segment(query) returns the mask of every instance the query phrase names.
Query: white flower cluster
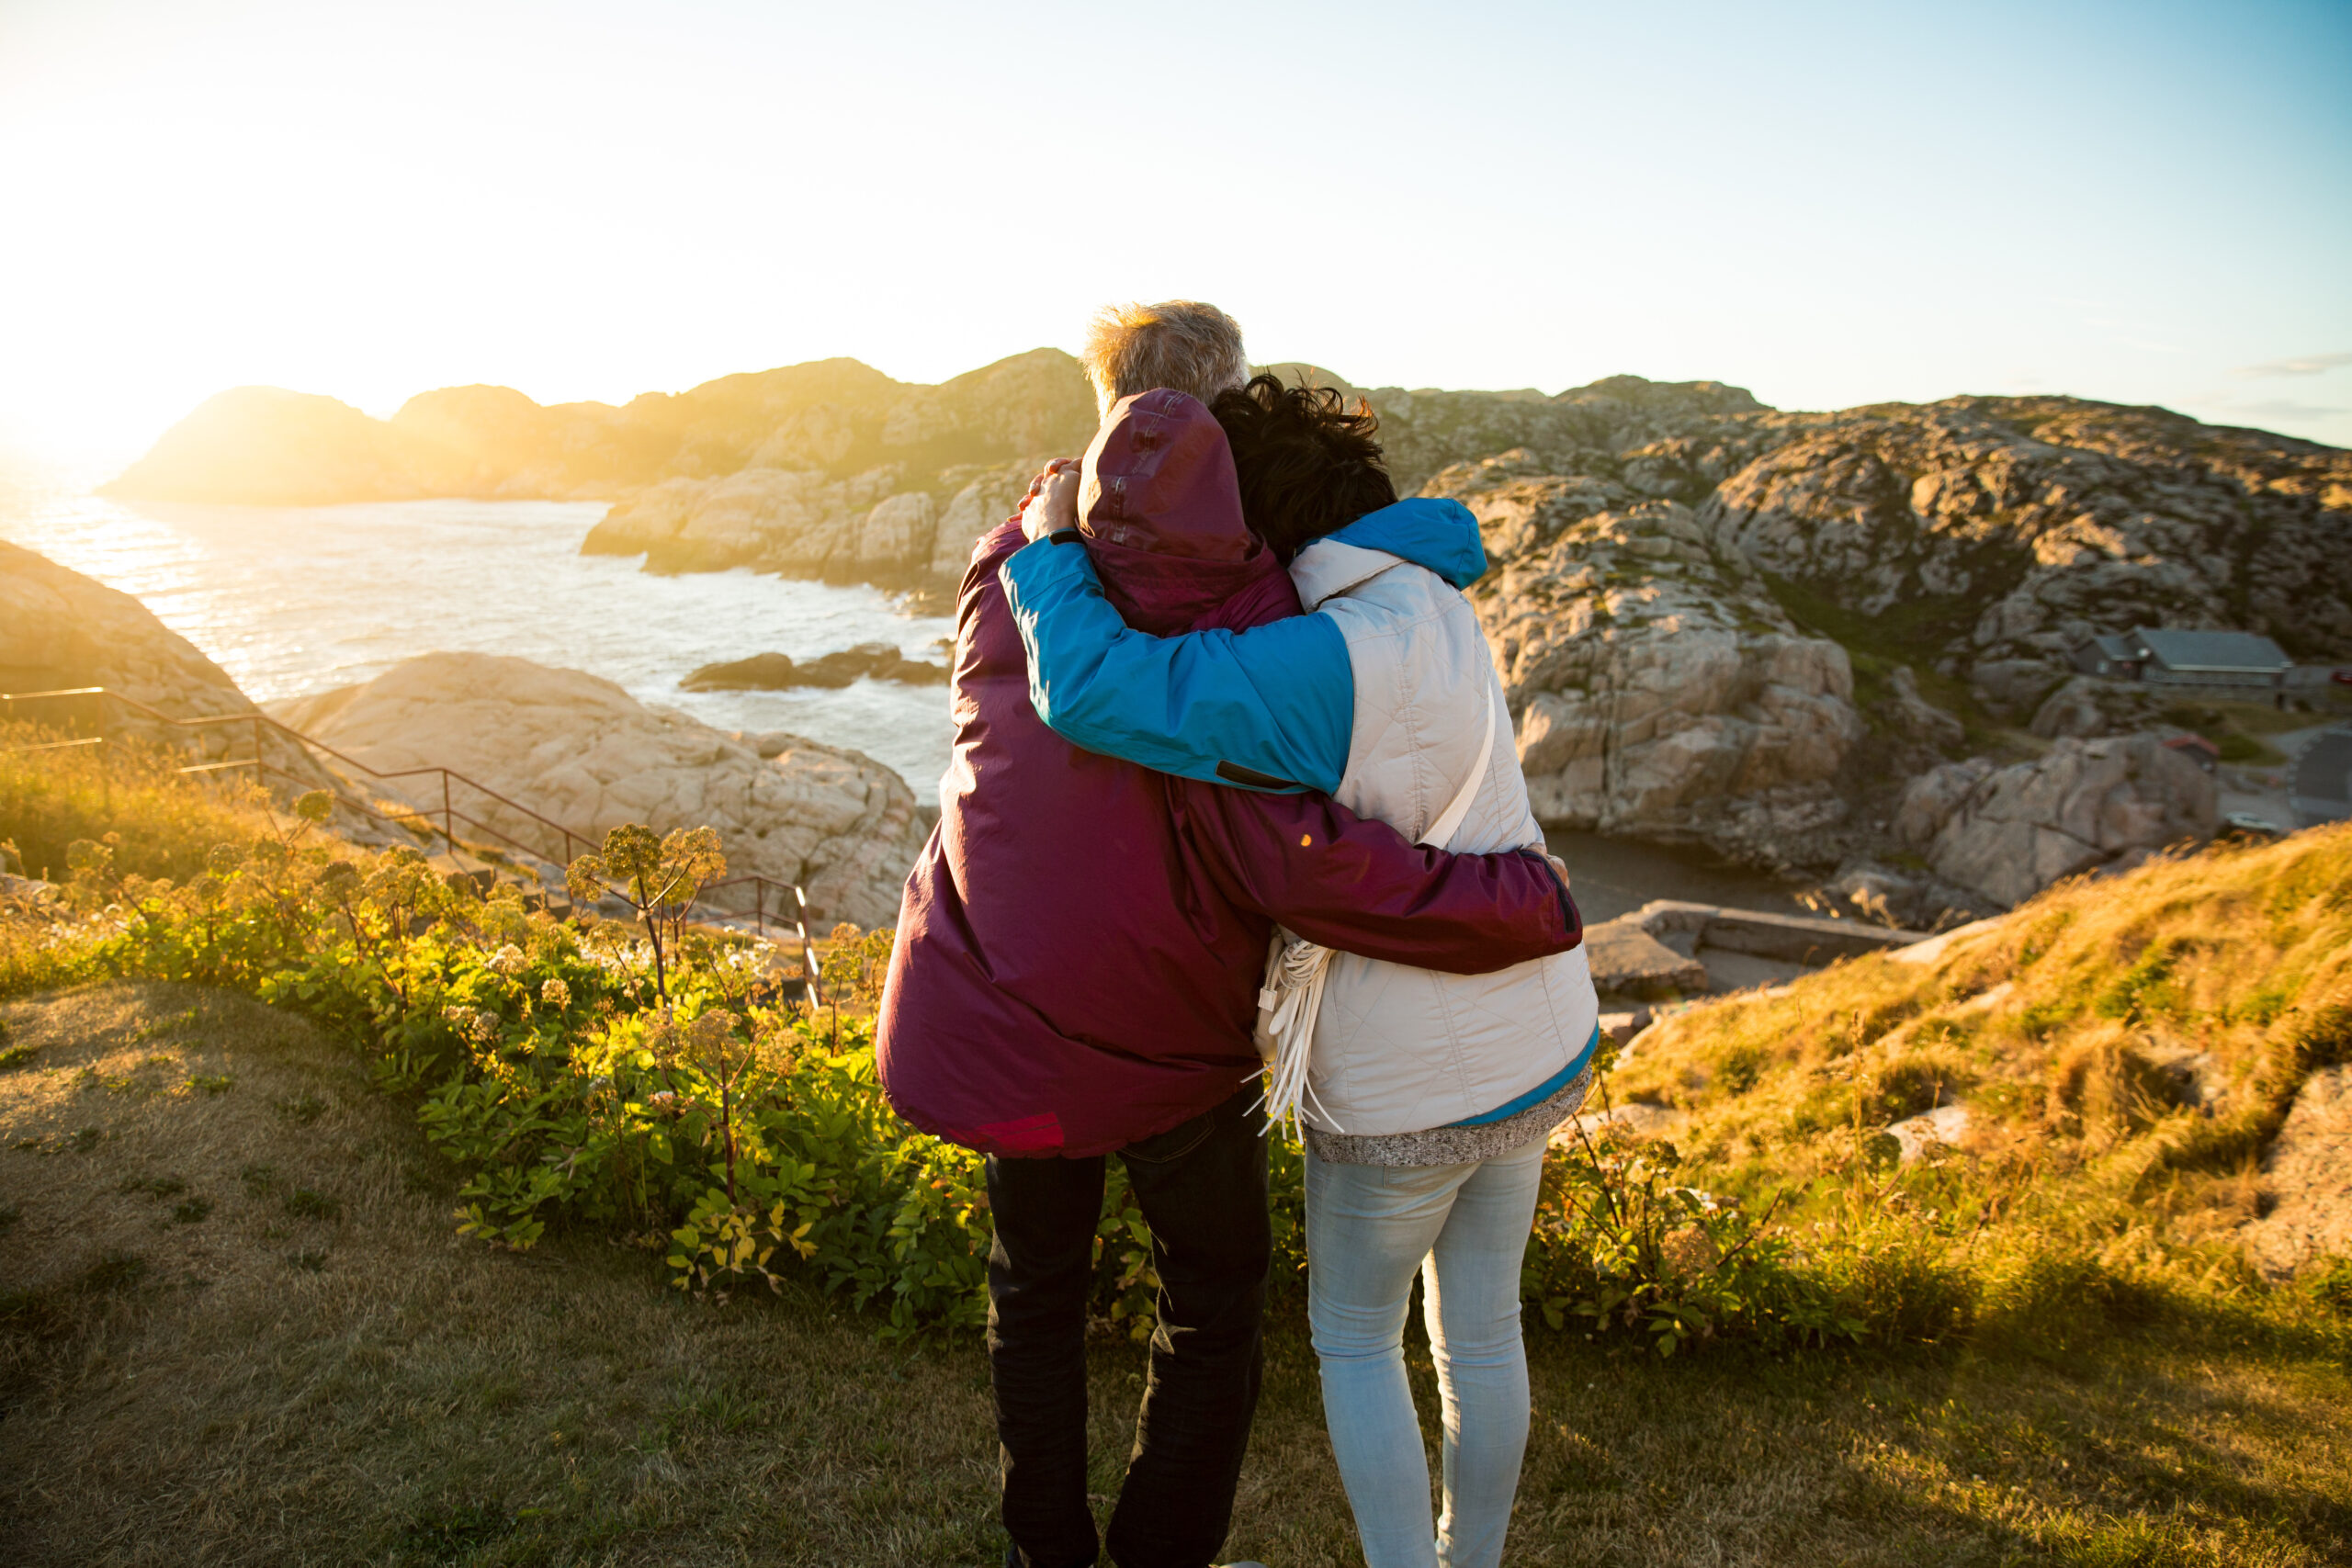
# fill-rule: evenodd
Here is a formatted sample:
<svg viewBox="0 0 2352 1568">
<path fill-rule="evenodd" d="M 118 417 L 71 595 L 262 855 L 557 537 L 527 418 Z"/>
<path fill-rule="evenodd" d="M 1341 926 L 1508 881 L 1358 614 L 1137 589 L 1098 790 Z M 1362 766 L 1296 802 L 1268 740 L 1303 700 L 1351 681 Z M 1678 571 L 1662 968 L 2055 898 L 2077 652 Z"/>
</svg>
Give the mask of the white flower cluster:
<svg viewBox="0 0 2352 1568">
<path fill-rule="evenodd" d="M 583 951 L 582 956 L 607 973 L 620 974 L 650 969 L 652 963 L 652 949 L 649 941 L 639 940 L 609 947 L 592 947 Z"/>
<path fill-rule="evenodd" d="M 496 1043 L 499 1032 L 495 1018 L 480 1010 L 453 1004 L 444 1007 L 441 1017 L 459 1033 L 478 1046 L 487 1048 Z"/>
<path fill-rule="evenodd" d="M 777 965 L 774 950 L 752 946 L 727 948 L 718 962 L 720 967 L 736 974 L 763 974 Z"/>
</svg>

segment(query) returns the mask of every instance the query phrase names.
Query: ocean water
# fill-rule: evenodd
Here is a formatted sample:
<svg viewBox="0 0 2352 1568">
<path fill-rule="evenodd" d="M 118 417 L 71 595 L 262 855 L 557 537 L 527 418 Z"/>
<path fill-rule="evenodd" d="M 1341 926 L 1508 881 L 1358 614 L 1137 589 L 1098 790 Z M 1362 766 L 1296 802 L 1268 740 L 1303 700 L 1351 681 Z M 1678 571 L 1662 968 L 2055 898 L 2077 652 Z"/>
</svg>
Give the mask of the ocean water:
<svg viewBox="0 0 2352 1568">
<path fill-rule="evenodd" d="M 742 570 L 661 578 L 641 572 L 635 558 L 580 556 L 579 544 L 605 510 L 604 503 L 441 500 L 290 508 L 117 502 L 90 493 L 106 470 L 14 459 L 0 467 L 0 536 L 132 595 L 227 671 L 247 694 L 264 703 L 369 679 L 408 657 L 436 650 L 503 653 L 605 676 L 646 703 L 671 705 L 725 730 L 783 729 L 863 751 L 898 771 L 926 802 L 945 767 L 951 736 L 945 688 L 863 680 L 843 690 L 723 694 L 681 693 L 678 681 L 697 665 L 775 649 L 799 660 L 864 642 L 889 642 L 908 656 L 940 661 L 954 624 L 944 616 L 907 615 L 882 591 L 780 579 Z"/>
<path fill-rule="evenodd" d="M 133 595 L 227 671 L 247 694 L 262 703 L 366 680 L 416 654 L 439 649 L 511 654 L 607 677 L 647 703 L 673 705 L 722 729 L 785 729 L 865 752 L 900 773 L 922 802 L 932 801 L 952 739 L 945 690 L 863 680 L 842 691 L 687 694 L 676 683 L 695 666 L 775 649 L 800 660 L 863 642 L 891 642 L 908 656 L 936 660 L 954 626 L 944 617 L 909 615 L 881 591 L 779 579 L 741 570 L 666 578 L 642 573 L 633 558 L 579 556 L 579 543 L 605 509 L 602 503 L 438 501 L 292 508 L 134 503 L 95 497 L 91 488 L 121 465 L 76 467 L 0 457 L 0 536 Z M 1587 919 L 1606 919 L 1657 897 L 1794 909 L 1789 886 L 1698 853 L 1562 830 L 1549 838 L 1571 866 Z"/>
</svg>

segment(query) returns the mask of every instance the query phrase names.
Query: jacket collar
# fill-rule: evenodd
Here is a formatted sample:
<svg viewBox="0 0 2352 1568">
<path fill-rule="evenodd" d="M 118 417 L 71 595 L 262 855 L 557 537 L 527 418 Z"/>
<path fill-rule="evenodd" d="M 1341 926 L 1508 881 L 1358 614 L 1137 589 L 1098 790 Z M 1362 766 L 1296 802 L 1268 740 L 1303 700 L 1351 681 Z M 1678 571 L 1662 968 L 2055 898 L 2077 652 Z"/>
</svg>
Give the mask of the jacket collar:
<svg viewBox="0 0 2352 1568">
<path fill-rule="evenodd" d="M 1368 513 L 1329 536 L 1329 540 L 1390 555 L 1430 570 L 1458 589 L 1466 589 L 1485 573 L 1487 565 L 1476 516 L 1458 501 L 1419 497 L 1402 501 Z"/>
<path fill-rule="evenodd" d="M 1456 501 L 1415 497 L 1370 513 L 1300 550 L 1289 570 L 1304 604 L 1311 610 L 1330 598 L 1356 587 L 1396 565 L 1409 563 L 1424 567 L 1462 590 L 1484 574 L 1487 564 L 1476 517 Z"/>
<path fill-rule="evenodd" d="M 1336 534 L 1309 543 L 1294 559 L 1288 570 L 1304 605 L 1310 612 L 1330 598 L 1346 592 L 1406 561 L 1391 552 L 1346 544 Z"/>
</svg>

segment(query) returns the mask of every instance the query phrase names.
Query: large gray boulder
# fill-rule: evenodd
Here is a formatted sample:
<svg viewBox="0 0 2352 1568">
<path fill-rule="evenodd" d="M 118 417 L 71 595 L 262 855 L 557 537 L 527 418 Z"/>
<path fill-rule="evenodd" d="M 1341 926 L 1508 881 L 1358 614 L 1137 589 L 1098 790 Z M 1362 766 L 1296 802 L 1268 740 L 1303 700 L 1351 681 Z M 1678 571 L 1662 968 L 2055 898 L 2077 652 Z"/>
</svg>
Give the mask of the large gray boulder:
<svg viewBox="0 0 2352 1568">
<path fill-rule="evenodd" d="M 2262 1159 L 2264 1184 L 2278 1202 L 2269 1213 L 2248 1228 L 2247 1239 L 2250 1257 L 2267 1277 L 2283 1280 L 2312 1259 L 2352 1254 L 2352 1066 L 2339 1066 L 2314 1072 L 2300 1089 L 2278 1134 Z"/>
<path fill-rule="evenodd" d="M 506 656 L 437 652 L 405 661 L 371 681 L 275 705 L 280 717 L 381 773 L 436 765 L 451 768 L 508 799 L 592 840 L 626 822 L 644 823 L 659 831 L 708 826 L 718 829 L 733 874 L 756 872 L 805 888 L 814 915 L 871 926 L 895 922 L 902 883 L 927 835 L 908 785 L 893 771 L 855 751 L 783 736 L 774 753 L 673 710 L 647 706 L 610 681 Z M 522 812 L 460 786 L 452 806 L 549 860 L 563 860 L 566 848 Z M 442 805 L 437 777 L 410 798 L 428 813 Z"/>
<path fill-rule="evenodd" d="M 2178 695 L 2155 687 L 2083 674 L 2075 675 L 2050 694 L 2034 712 L 2029 727 L 2032 734 L 2048 739 L 2069 736 L 2085 739 L 2151 728 L 2168 705 L 2178 700 Z"/>
<path fill-rule="evenodd" d="M 1899 840 L 1923 854 L 1937 876 L 2006 906 L 2021 902 L 2058 880 L 2089 870 L 2129 865 L 2168 845 L 2210 840 L 2218 826 L 2218 794 L 2211 776 L 2154 733 L 2086 740 L 2061 738 L 2043 757 L 2000 769 L 1982 758 L 1946 765 L 1914 779 L 1899 800 L 1891 830 Z"/>
<path fill-rule="evenodd" d="M 1833 784 L 1861 733 L 1848 656 L 1837 643 L 1800 633 L 1744 560 L 1713 550 L 1696 515 L 1676 501 L 1635 501 L 1614 480 L 1528 472 L 1536 460 L 1517 452 L 1446 470 L 1424 492 L 1458 497 L 1478 515 L 1489 555 L 1500 565 L 1470 592 L 1503 676 L 1533 810 L 1544 824 L 1665 840 L 1695 841 L 1766 863 L 1820 859 L 1812 840 L 1842 819 L 1846 807 Z"/>
</svg>

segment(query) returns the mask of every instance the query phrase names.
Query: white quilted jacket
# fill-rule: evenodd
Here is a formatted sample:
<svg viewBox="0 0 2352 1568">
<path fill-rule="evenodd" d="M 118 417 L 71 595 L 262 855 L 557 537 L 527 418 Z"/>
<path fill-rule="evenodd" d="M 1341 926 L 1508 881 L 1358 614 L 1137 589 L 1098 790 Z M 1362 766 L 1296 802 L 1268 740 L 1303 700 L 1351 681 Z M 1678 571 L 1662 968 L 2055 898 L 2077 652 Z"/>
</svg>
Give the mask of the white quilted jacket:
<svg viewBox="0 0 2352 1568">
<path fill-rule="evenodd" d="M 1486 757 L 1476 757 L 1490 705 L 1503 703 L 1502 690 L 1476 614 L 1464 595 L 1433 572 L 1393 555 L 1327 538 L 1302 549 L 1290 570 L 1307 609 L 1329 614 L 1344 635 L 1352 667 L 1355 702 L 1349 761 L 1336 798 L 1359 815 L 1380 818 L 1415 840 L 1442 814 L 1476 765 L 1485 775 L 1467 814 L 1444 848 L 1476 853 L 1541 844 L 1506 716 L 1498 713 Z M 1492 1111 L 1561 1073 L 1593 1035 L 1599 1007 L 1582 947 L 1485 976 L 1457 976 L 1340 953 L 1333 954 L 1314 1035 L 1304 1115 L 1324 1130 L 1359 1135 L 1418 1132 Z"/>
</svg>

